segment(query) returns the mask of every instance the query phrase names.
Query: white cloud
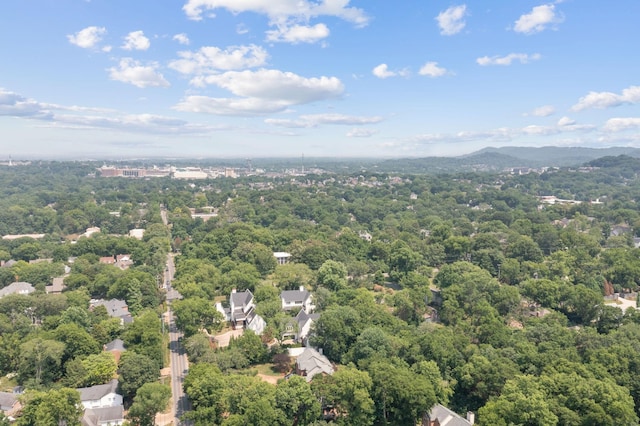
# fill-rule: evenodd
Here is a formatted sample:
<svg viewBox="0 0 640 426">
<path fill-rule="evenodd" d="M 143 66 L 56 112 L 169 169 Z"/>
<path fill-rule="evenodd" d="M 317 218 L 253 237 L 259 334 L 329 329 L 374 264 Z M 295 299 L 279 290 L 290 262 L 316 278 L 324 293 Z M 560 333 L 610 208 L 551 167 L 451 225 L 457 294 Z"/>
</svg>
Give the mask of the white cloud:
<svg viewBox="0 0 640 426">
<path fill-rule="evenodd" d="M 339 114 L 312 114 L 310 115 L 301 115 L 298 120 L 280 119 L 266 119 L 265 123 L 280 127 L 295 128 L 305 128 L 316 127 L 319 125 L 358 125 L 373 124 L 381 122 L 384 118 L 377 116 L 372 116 L 368 117 L 364 116 L 354 116 Z"/>
<path fill-rule="evenodd" d="M 612 118 L 607 121 L 604 126 L 604 130 L 611 132 L 618 132 L 631 129 L 636 129 L 640 128 L 640 118 L 636 117 L 632 117 L 628 118 Z"/>
<path fill-rule="evenodd" d="M 486 56 L 475 59 L 477 63 L 482 66 L 497 65 L 501 65 L 506 66 L 511 65 L 513 61 L 518 61 L 523 64 L 540 59 L 541 55 L 537 53 L 533 54 L 512 53 L 505 56 L 494 56 L 492 57 Z"/>
<path fill-rule="evenodd" d="M 240 35 L 246 34 L 249 33 L 249 30 L 245 24 L 241 23 L 236 26 L 236 33 Z"/>
<path fill-rule="evenodd" d="M 293 73 L 274 70 L 261 69 L 256 71 L 230 71 L 220 74 L 193 78 L 192 83 L 198 86 L 209 84 L 225 89 L 238 97 L 236 98 L 214 98 L 203 96 L 189 96 L 179 103 L 175 108 L 182 111 L 205 112 L 213 114 L 232 115 L 252 115 L 283 111 L 290 106 L 337 98 L 341 96 L 344 90 L 344 86 L 338 78 L 324 76 L 316 78 L 306 78 Z"/>
<path fill-rule="evenodd" d="M 353 137 L 364 138 L 373 136 L 373 135 L 378 133 L 378 131 L 376 130 L 361 128 L 354 128 L 347 132 L 346 136 L 349 137 Z"/>
<path fill-rule="evenodd" d="M 466 23 L 463 18 L 466 16 L 466 5 L 461 5 L 459 6 L 453 6 L 440 13 L 435 19 L 437 20 L 442 35 L 453 35 L 458 33 L 465 27 Z"/>
<path fill-rule="evenodd" d="M 601 109 L 618 106 L 625 104 L 633 104 L 640 103 L 640 86 L 631 86 L 623 90 L 621 94 L 617 94 L 610 92 L 590 92 L 585 96 L 579 99 L 578 103 L 572 106 L 571 110 L 576 111 L 592 108 L 597 108 Z"/>
<path fill-rule="evenodd" d="M 284 101 L 253 98 L 215 98 L 204 96 L 198 96 L 192 95 L 185 98 L 174 107 L 177 111 L 204 113 L 218 115 L 227 115 L 250 116 L 278 112 L 285 110 L 290 104 Z"/>
<path fill-rule="evenodd" d="M 591 132 L 597 129 L 592 125 L 580 125 L 565 117 L 559 121 L 557 125 L 546 126 L 534 125 L 530 125 L 519 128 L 500 128 L 484 131 L 464 131 L 452 134 L 426 134 L 416 135 L 408 141 L 409 143 L 422 144 L 463 143 L 481 141 L 490 143 L 495 142 L 505 142 L 520 138 L 550 136 L 574 132 Z"/>
<path fill-rule="evenodd" d="M 334 77 L 305 78 L 293 73 L 276 70 L 261 69 L 257 71 L 251 71 L 247 70 L 239 72 L 231 71 L 222 74 L 205 77 L 203 81 L 208 84 L 213 84 L 228 90 L 238 96 L 253 97 L 276 100 L 284 100 L 292 104 L 299 104 L 308 103 L 320 100 L 333 99 L 340 97 L 345 89 L 338 78 Z"/>
<path fill-rule="evenodd" d="M 572 119 L 568 117 L 564 116 L 565 117 L 560 118 L 557 124 L 557 126 L 562 127 L 571 126 L 576 124 L 575 120 Z"/>
<path fill-rule="evenodd" d="M 125 43 L 120 47 L 125 50 L 147 50 L 150 46 L 150 42 L 148 38 L 144 35 L 143 31 L 133 31 L 128 34 L 125 38 Z"/>
<path fill-rule="evenodd" d="M 383 79 L 391 77 L 400 76 L 405 77 L 409 75 L 409 71 L 406 69 L 396 71 L 392 71 L 388 69 L 388 65 L 383 63 L 375 67 L 372 71 L 373 75 L 379 78 Z"/>
<path fill-rule="evenodd" d="M 190 41 L 188 37 L 185 33 L 178 33 L 180 34 L 175 34 L 172 39 L 183 45 L 189 45 L 190 43 Z"/>
<path fill-rule="evenodd" d="M 154 63 L 144 66 L 141 63 L 130 58 L 124 58 L 120 60 L 118 67 L 113 67 L 109 69 L 110 77 L 113 80 L 132 84 L 140 88 L 153 87 L 166 87 L 170 86 L 169 82 L 161 74 L 157 72 L 158 64 Z"/>
<path fill-rule="evenodd" d="M 383 63 L 375 67 L 372 71 L 373 75 L 377 76 L 376 77 L 384 79 L 385 78 L 392 77 L 396 75 L 396 73 L 388 70 L 388 65 Z"/>
<path fill-rule="evenodd" d="M 62 105 L 41 103 L 18 94 L 0 88 L 0 115 L 46 121 L 50 127 L 70 129 L 99 129 L 114 130 L 135 133 L 143 133 L 163 135 L 170 134 L 204 134 L 227 128 L 191 123 L 176 118 L 149 114 L 124 114 L 112 109 Z"/>
<path fill-rule="evenodd" d="M 43 118 L 51 114 L 39 103 L 31 99 L 28 99 L 16 93 L 0 88 L 0 116 Z"/>
<path fill-rule="evenodd" d="M 94 48 L 102 39 L 102 38 L 106 33 L 106 28 L 94 26 L 90 26 L 81 30 L 73 35 L 67 35 L 67 38 L 71 44 L 73 44 L 82 48 Z"/>
<path fill-rule="evenodd" d="M 550 105 L 545 105 L 534 109 L 534 110 L 529 113 L 524 114 L 525 116 L 546 117 L 555 114 L 556 111 L 554 107 Z"/>
<path fill-rule="evenodd" d="M 426 62 L 420 69 L 418 74 L 428 76 L 433 78 L 438 77 L 445 75 L 447 72 L 446 68 L 439 67 L 437 62 Z"/>
<path fill-rule="evenodd" d="M 349 0 L 322 0 L 318 1 L 300 0 L 252 0 L 248 1 L 228 0 L 188 0 L 183 9 L 189 19 L 201 20 L 203 12 L 220 8 L 225 9 L 234 14 L 246 12 L 252 12 L 268 16 L 271 23 L 296 22 L 300 23 L 307 22 L 312 18 L 323 16 L 333 16 L 353 23 L 359 27 L 366 26 L 370 20 L 361 8 L 349 7 Z"/>
<path fill-rule="evenodd" d="M 321 22 L 313 26 L 301 25 L 285 26 L 287 25 L 280 26 L 275 30 L 266 31 L 267 39 L 268 41 L 277 42 L 285 42 L 294 44 L 301 43 L 314 43 L 329 36 L 330 32 L 327 26 Z"/>
<path fill-rule="evenodd" d="M 546 29 L 550 25 L 560 23 L 565 19 L 561 16 L 556 14 L 555 8 L 555 4 L 546 4 L 534 7 L 530 13 L 524 14 L 515 22 L 514 31 L 526 34 L 532 34 L 540 32 Z"/>
<path fill-rule="evenodd" d="M 202 47 L 197 51 L 187 51 L 179 52 L 178 55 L 181 59 L 170 62 L 169 67 L 183 74 L 194 74 L 196 75 L 215 72 L 219 70 L 232 70 L 256 67 L 264 65 L 268 57 L 267 53 L 262 47 L 254 45 L 246 46 L 233 46 L 224 50 L 217 47 L 209 46 Z"/>
</svg>

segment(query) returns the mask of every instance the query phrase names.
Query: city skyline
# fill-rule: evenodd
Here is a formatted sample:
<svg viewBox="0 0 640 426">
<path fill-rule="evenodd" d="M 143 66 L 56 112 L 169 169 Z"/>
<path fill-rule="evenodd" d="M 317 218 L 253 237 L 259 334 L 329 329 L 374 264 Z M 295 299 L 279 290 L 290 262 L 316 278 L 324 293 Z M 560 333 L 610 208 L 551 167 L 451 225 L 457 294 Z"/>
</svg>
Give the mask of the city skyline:
<svg viewBox="0 0 640 426">
<path fill-rule="evenodd" d="M 496 2 L 400 2 L 332 0 L 186 0 L 166 2 L 107 0 L 9 1 L 0 4 L 0 53 L 4 59 L 0 72 L 0 149 L 14 158 L 251 157 L 397 157 L 453 156 L 469 153 L 488 146 L 577 146 L 600 148 L 615 146 L 640 147 L 640 62 L 634 45 L 640 34 L 635 18 L 640 10 L 640 3 L 628 0 L 608 4 L 587 0 Z"/>
</svg>

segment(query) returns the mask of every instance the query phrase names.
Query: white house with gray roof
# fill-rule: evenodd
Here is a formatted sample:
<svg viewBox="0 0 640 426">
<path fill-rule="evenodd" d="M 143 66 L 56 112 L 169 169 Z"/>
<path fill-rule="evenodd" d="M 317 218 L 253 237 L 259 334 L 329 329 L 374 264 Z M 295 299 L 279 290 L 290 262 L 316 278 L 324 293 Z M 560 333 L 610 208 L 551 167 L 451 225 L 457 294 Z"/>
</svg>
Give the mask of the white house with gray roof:
<svg viewBox="0 0 640 426">
<path fill-rule="evenodd" d="M 118 383 L 118 379 L 112 379 L 109 383 L 105 384 L 82 388 L 77 389 L 80 394 L 81 403 L 85 409 L 90 409 L 110 407 L 118 406 L 123 404 L 123 397 L 117 393 Z"/>
<path fill-rule="evenodd" d="M 117 393 L 118 383 L 118 379 L 113 379 L 106 384 L 76 389 L 80 394 L 81 402 L 85 410 L 82 420 L 82 426 L 121 426 L 124 422 L 124 417 L 123 396 Z"/>
<path fill-rule="evenodd" d="M 252 330 L 255 334 L 260 335 L 263 333 L 266 326 L 266 321 L 255 312 L 255 302 L 252 292 L 248 289 L 242 292 L 233 289 L 230 295 L 229 302 L 230 308 L 224 308 L 221 303 L 216 303 L 216 309 L 223 314 L 226 320 L 230 322 L 234 328 L 243 328 L 248 330 Z"/>
<path fill-rule="evenodd" d="M 303 352 L 296 358 L 296 373 L 304 377 L 309 383 L 315 375 L 322 374 L 332 375 L 335 370 L 329 359 L 313 348 L 305 348 Z"/>
<path fill-rule="evenodd" d="M 0 298 L 4 297 L 11 294 L 16 294 L 27 295 L 36 291 L 32 284 L 25 282 L 14 282 L 5 287 L 0 290 Z"/>
<path fill-rule="evenodd" d="M 315 308 L 315 305 L 313 305 L 312 294 L 301 285 L 298 290 L 286 290 L 281 292 L 280 296 L 282 305 L 282 309 L 287 311 L 298 308 L 303 310 L 308 313 L 312 313 Z"/>
</svg>

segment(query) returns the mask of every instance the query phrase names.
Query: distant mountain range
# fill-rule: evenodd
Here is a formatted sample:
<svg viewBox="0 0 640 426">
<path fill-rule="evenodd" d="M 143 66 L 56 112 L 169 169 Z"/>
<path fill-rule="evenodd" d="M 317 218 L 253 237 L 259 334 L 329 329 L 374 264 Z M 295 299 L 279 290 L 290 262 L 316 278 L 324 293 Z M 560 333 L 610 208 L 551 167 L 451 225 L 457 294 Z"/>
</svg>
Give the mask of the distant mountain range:
<svg viewBox="0 0 640 426">
<path fill-rule="evenodd" d="M 383 172 L 426 173 L 440 173 L 466 171 L 486 171 L 491 172 L 503 170 L 507 168 L 524 167 L 534 168 L 547 167 L 561 167 L 578 166 L 603 157 L 613 157 L 624 155 L 631 157 L 640 158 L 640 149 L 635 148 L 615 147 L 598 149 L 594 148 L 570 147 L 542 147 L 538 148 L 526 147 L 503 147 L 499 148 L 487 147 L 473 153 L 456 157 L 433 157 L 385 160 L 376 165 L 376 170 Z"/>
</svg>

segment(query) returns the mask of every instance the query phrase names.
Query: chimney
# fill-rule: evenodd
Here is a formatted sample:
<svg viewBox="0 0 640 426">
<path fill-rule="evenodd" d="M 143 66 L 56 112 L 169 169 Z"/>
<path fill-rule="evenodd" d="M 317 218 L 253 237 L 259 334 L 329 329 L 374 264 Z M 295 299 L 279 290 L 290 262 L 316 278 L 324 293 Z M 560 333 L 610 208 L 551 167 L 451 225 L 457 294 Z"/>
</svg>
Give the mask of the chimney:
<svg viewBox="0 0 640 426">
<path fill-rule="evenodd" d="M 237 289 L 236 291 L 236 288 L 233 288 L 231 292 L 232 294 L 236 293 Z"/>
<path fill-rule="evenodd" d="M 475 415 L 472 411 L 468 411 L 466 417 L 467 420 L 472 426 L 475 422 Z"/>
<path fill-rule="evenodd" d="M 302 284 L 299 288 L 300 293 L 301 292 L 305 291 L 304 285 L 303 287 Z"/>
</svg>

